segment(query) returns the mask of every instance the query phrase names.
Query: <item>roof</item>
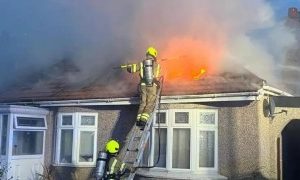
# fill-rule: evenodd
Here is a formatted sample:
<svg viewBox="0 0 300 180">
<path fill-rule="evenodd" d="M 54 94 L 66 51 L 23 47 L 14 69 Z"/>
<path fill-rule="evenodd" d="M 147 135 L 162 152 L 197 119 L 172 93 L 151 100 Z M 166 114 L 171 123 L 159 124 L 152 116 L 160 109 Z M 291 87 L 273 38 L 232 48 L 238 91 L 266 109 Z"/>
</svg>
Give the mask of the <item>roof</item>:
<svg viewBox="0 0 300 180">
<path fill-rule="evenodd" d="M 118 70 L 115 72 L 111 72 L 116 74 L 113 78 L 106 72 L 100 72 L 84 78 L 80 78 L 81 73 L 80 68 L 70 61 L 64 60 L 46 69 L 41 70 L 41 72 L 33 73 L 20 79 L 1 91 L 0 92 L 0 102 L 4 103 L 11 102 L 22 102 L 69 100 L 95 99 L 108 98 L 115 98 L 138 97 L 138 76 L 133 76 L 124 72 L 123 74 Z M 165 80 L 163 84 L 162 94 L 163 96 L 186 95 L 196 95 L 220 93 L 248 92 L 257 91 L 263 87 L 263 80 L 247 70 L 243 70 L 242 73 L 224 71 L 213 74 L 206 74 L 198 80 L 183 81 L 179 79 L 175 81 L 169 82 Z"/>
</svg>

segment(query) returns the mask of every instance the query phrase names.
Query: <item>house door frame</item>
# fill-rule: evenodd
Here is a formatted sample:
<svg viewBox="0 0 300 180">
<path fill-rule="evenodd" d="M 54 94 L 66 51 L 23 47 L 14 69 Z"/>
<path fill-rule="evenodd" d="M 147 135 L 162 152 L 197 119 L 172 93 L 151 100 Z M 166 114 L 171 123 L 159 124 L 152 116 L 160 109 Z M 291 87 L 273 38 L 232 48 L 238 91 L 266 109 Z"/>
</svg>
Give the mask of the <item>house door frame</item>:
<svg viewBox="0 0 300 180">
<path fill-rule="evenodd" d="M 300 139 L 298 135 L 299 134 L 300 124 L 300 119 L 296 118 L 298 119 L 292 119 L 288 121 L 281 131 L 279 140 L 277 139 L 277 171 L 277 178 L 283 180 L 281 179 L 288 178 L 294 178 L 294 176 L 298 176 L 299 178 L 299 165 L 299 156 L 295 156 L 296 153 L 297 155 L 300 148 L 300 144 L 299 146 Z M 298 172 L 295 174 L 291 174 L 291 172 Z"/>
<path fill-rule="evenodd" d="M 277 178 L 278 180 L 282 180 L 282 136 L 281 133 L 279 137 L 278 136 L 276 140 L 277 158 Z"/>
</svg>

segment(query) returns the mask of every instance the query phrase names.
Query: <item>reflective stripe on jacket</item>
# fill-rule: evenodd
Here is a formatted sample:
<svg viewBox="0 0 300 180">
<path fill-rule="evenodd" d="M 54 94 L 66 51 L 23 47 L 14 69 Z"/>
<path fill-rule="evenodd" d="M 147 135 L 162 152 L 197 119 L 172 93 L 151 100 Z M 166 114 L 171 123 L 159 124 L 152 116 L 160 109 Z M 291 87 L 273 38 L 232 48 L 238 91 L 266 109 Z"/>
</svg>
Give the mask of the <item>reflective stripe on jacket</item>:
<svg viewBox="0 0 300 180">
<path fill-rule="evenodd" d="M 111 177 L 115 176 L 120 175 L 124 172 L 125 169 L 130 168 L 125 164 L 127 163 L 122 162 L 122 161 L 115 157 L 111 157 L 108 163 L 108 176 L 113 176 Z"/>
</svg>

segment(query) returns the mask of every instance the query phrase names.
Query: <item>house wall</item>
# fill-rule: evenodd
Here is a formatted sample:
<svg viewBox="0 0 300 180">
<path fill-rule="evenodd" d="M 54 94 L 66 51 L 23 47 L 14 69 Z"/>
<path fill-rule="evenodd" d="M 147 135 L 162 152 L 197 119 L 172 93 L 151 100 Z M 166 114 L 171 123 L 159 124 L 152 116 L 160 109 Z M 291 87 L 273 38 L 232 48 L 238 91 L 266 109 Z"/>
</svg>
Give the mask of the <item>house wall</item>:
<svg viewBox="0 0 300 180">
<path fill-rule="evenodd" d="M 296 108 L 276 108 L 276 113 L 283 109 L 287 109 L 287 113 L 278 114 L 272 118 L 264 116 L 263 109 L 263 99 L 258 101 L 222 102 L 191 104 L 165 104 L 161 105 L 161 109 L 198 109 L 209 108 L 218 109 L 218 144 L 219 174 L 225 176 L 229 179 L 251 179 L 255 178 L 268 179 L 277 179 L 277 151 L 276 140 L 280 135 L 283 128 L 293 119 L 300 119 L 300 110 Z M 52 108 L 50 114 L 47 118 L 48 126 L 45 161 L 49 164 L 52 162 L 55 142 L 54 129 L 56 121 L 55 117 L 58 112 L 98 112 L 98 136 L 97 149 L 101 151 L 109 137 L 116 138 L 124 145 L 130 129 L 134 126 L 137 108 L 136 104 L 131 106 L 125 105 L 123 106 L 107 106 L 99 107 L 95 106 L 85 107 L 70 107 Z M 93 168 L 81 167 L 71 167 L 55 166 L 56 179 L 71 179 L 73 173 L 78 179 L 88 179 L 92 177 L 93 172 Z"/>
<path fill-rule="evenodd" d="M 277 139 L 281 137 L 281 133 L 287 124 L 293 120 L 300 120 L 300 107 L 293 107 L 295 108 L 287 107 L 275 107 L 275 113 L 273 117 L 265 117 L 263 111 L 263 100 L 259 101 L 259 126 L 260 132 L 259 130 L 260 146 L 260 161 L 259 159 L 262 174 L 269 179 L 278 179 L 279 172 L 277 167 L 280 163 L 278 164 L 281 154 L 277 154 Z M 269 99 L 266 96 L 264 99 L 267 100 Z M 287 111 L 282 113 L 282 110 Z"/>
<path fill-rule="evenodd" d="M 48 109 L 50 110 L 48 115 L 46 116 L 47 130 L 46 129 L 45 143 L 44 166 L 43 164 L 44 174 L 42 175 L 47 176 L 53 176 L 54 174 L 52 163 L 53 161 L 53 153 L 55 150 L 55 135 L 54 131 L 56 124 L 55 125 L 56 117 L 56 109 L 52 108 L 53 109 Z M 51 173 L 49 172 L 52 171 Z"/>
<path fill-rule="evenodd" d="M 98 151 L 102 150 L 106 142 L 109 138 L 115 138 L 119 140 L 121 144 L 125 144 L 126 137 L 133 126 L 135 122 L 137 106 L 133 105 L 134 106 L 105 106 L 101 107 L 97 106 L 83 107 L 69 107 L 51 108 L 50 110 L 51 112 L 47 119 L 48 119 L 48 130 L 46 140 L 46 154 L 45 161 L 48 165 L 52 164 L 54 158 L 53 156 L 55 153 L 55 143 L 54 139 L 56 138 L 54 133 L 56 124 L 56 118 L 57 113 L 64 112 L 94 112 L 98 113 L 98 122 L 97 149 Z M 56 180 L 64 180 L 75 179 L 79 180 L 92 179 L 94 167 L 77 167 L 55 166 L 55 165 L 50 167 L 54 169 L 52 173 Z"/>
<path fill-rule="evenodd" d="M 161 109 L 198 109 L 209 108 L 218 109 L 218 140 L 219 148 L 218 146 L 219 171 L 220 175 L 226 176 L 227 178 L 232 179 L 258 178 L 262 176 L 259 171 L 259 132 L 258 134 L 259 129 L 258 125 L 259 117 L 258 115 L 259 101 L 244 101 L 242 102 L 220 102 L 212 103 L 190 104 L 167 104 L 161 105 Z"/>
<path fill-rule="evenodd" d="M 55 122 L 54 124 L 55 118 L 55 111 L 50 111 L 48 115 L 46 117 L 47 124 L 47 128 L 45 140 L 45 162 L 44 169 L 47 168 L 49 168 L 52 162 L 52 153 L 55 147 L 54 144 L 55 140 L 54 133 Z"/>
<path fill-rule="evenodd" d="M 258 105 L 256 101 L 245 101 L 241 102 L 229 102 L 207 103 L 208 106 L 214 108 L 218 108 L 218 125 L 219 129 L 218 133 L 219 155 L 219 173 L 224 176 L 228 177 L 230 179 L 242 179 L 257 176 L 258 162 L 258 135 L 257 133 L 258 129 L 257 125 L 258 121 L 257 112 L 257 107 Z"/>
<path fill-rule="evenodd" d="M 279 179 L 278 165 L 281 154 L 278 154 L 277 149 L 277 140 L 281 137 L 281 133 L 288 123 L 294 120 L 300 120 L 300 107 L 293 108 L 289 107 L 276 107 L 274 117 L 266 117 L 264 114 L 264 106 L 263 101 L 268 99 L 268 97 L 264 97 L 258 101 L 240 102 L 230 102 L 208 103 L 189 105 L 170 105 L 166 108 L 219 108 L 219 136 L 218 140 L 219 148 L 219 173 L 229 179 Z"/>
<path fill-rule="evenodd" d="M 224 103 L 220 105 L 219 112 L 219 170 L 220 174 L 225 176 L 231 179 L 236 179 L 255 178 L 259 175 L 258 171 L 259 167 L 258 160 L 259 162 L 259 150 L 258 146 L 259 142 L 258 133 L 258 128 L 257 101 L 240 102 Z"/>
</svg>

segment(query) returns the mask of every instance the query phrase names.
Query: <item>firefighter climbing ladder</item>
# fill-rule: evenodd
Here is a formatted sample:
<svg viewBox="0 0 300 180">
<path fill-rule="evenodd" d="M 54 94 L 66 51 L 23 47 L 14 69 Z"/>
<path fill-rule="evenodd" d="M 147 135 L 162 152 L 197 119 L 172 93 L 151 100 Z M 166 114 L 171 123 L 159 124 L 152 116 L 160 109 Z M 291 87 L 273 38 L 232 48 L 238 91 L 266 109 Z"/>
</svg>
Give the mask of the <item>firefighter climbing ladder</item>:
<svg viewBox="0 0 300 180">
<path fill-rule="evenodd" d="M 153 115 L 158 106 L 160 99 L 160 93 L 161 89 L 159 89 L 157 93 L 157 96 L 155 108 L 150 117 L 143 131 L 141 131 L 139 127 L 135 126 L 130 136 L 127 149 L 124 156 L 123 161 L 126 163 L 133 164 L 133 167 L 138 167 L 140 164 L 142 160 L 144 151 L 146 146 L 149 141 L 151 132 L 151 128 L 153 123 L 154 116 Z M 136 173 L 136 170 L 135 172 L 131 172 L 127 179 L 129 180 L 133 180 L 134 177 Z"/>
</svg>

